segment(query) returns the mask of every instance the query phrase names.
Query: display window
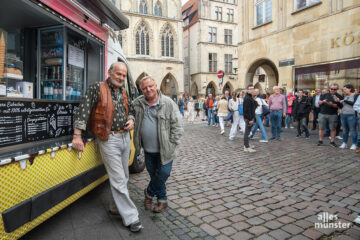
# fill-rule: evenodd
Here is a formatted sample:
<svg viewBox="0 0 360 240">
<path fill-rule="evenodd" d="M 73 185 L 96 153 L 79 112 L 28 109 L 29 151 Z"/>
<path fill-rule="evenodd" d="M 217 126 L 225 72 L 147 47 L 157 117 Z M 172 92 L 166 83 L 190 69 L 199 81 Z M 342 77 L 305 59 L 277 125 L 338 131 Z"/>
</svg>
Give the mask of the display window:
<svg viewBox="0 0 360 240">
<path fill-rule="evenodd" d="M 62 101 L 79 102 L 84 94 L 87 87 L 90 84 L 103 79 L 104 73 L 104 47 L 105 43 L 98 39 L 92 37 L 70 24 L 65 24 L 61 19 L 46 13 L 46 11 L 39 11 L 38 7 L 29 5 L 24 2 L 15 6 L 17 1 L 10 1 L 0 9 L 0 97 L 7 98 L 15 98 L 20 99 L 24 98 L 48 100 L 53 101 Z M 88 58 L 94 61 L 90 64 Z M 4 17 L 7 21 L 1 21 Z"/>
<path fill-rule="evenodd" d="M 335 83 L 339 85 L 341 90 L 345 84 L 352 84 L 355 88 L 359 89 L 360 85 L 360 58 L 355 60 L 345 61 L 333 63 L 317 65 L 305 67 L 297 68 L 295 70 L 295 90 L 301 89 L 313 91 L 315 89 L 329 88 L 333 84 Z"/>
</svg>

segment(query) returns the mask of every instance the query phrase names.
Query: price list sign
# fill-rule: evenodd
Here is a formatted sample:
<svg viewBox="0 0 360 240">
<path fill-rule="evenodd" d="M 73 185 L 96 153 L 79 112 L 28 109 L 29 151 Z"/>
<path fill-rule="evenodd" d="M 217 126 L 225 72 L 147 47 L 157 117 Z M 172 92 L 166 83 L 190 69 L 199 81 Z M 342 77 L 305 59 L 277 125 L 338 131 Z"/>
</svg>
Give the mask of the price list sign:
<svg viewBox="0 0 360 240">
<path fill-rule="evenodd" d="M 78 103 L 52 103 L 40 102 L 4 101 L 0 101 L 0 147 L 52 138 L 69 135 L 72 134 L 73 128 L 73 116 L 78 107 Z"/>
</svg>

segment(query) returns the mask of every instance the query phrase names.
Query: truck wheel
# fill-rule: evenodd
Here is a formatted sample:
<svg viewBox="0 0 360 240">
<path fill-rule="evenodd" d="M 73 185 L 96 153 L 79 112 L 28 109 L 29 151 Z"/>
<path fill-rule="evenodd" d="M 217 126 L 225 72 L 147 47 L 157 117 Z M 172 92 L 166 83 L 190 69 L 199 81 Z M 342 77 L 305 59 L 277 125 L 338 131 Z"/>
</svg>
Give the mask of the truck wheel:
<svg viewBox="0 0 360 240">
<path fill-rule="evenodd" d="M 130 173 L 139 173 L 143 171 L 145 167 L 145 160 L 144 156 L 143 149 L 141 149 L 140 154 L 134 157 L 134 159 L 132 164 L 129 168 Z"/>
</svg>

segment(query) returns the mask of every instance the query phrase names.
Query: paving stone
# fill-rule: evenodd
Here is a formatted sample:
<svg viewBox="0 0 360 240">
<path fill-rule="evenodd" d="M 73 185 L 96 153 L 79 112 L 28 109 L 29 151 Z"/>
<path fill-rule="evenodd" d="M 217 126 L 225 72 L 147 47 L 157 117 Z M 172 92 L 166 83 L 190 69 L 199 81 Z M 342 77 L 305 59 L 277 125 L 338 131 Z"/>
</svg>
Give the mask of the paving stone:
<svg viewBox="0 0 360 240">
<path fill-rule="evenodd" d="M 311 239 L 318 239 L 322 236 L 324 235 L 324 234 L 320 232 L 313 229 L 307 229 L 304 233 L 303 231 L 303 235 L 305 235 L 305 236 L 310 238 Z"/>
<path fill-rule="evenodd" d="M 245 222 L 238 222 L 231 225 L 231 226 L 240 231 L 246 229 L 250 228 L 252 226 Z"/>
<path fill-rule="evenodd" d="M 264 220 L 258 217 L 256 217 L 248 219 L 245 221 L 252 225 L 259 225 L 265 222 Z"/>
<path fill-rule="evenodd" d="M 279 240 L 286 239 L 290 237 L 291 235 L 280 229 L 276 229 L 278 230 L 274 230 L 268 233 L 270 235 L 276 239 Z"/>
<path fill-rule="evenodd" d="M 210 223 L 215 221 L 219 219 L 217 218 L 213 215 L 209 215 L 207 216 L 202 218 L 203 221 L 207 223 Z"/>
<path fill-rule="evenodd" d="M 217 229 L 225 227 L 231 225 L 231 222 L 225 219 L 222 219 L 211 223 L 211 225 Z"/>
<path fill-rule="evenodd" d="M 236 230 L 232 227 L 226 227 L 220 230 L 223 234 L 224 234 L 228 236 L 229 236 L 234 234 L 238 231 Z"/>
<path fill-rule="evenodd" d="M 284 224 L 281 223 L 275 220 L 271 220 L 273 221 L 268 221 L 263 225 L 270 229 L 277 229 L 281 228 Z"/>
<path fill-rule="evenodd" d="M 292 235 L 296 235 L 304 231 L 303 229 L 293 224 L 288 224 L 284 226 L 281 229 L 287 232 Z"/>
<path fill-rule="evenodd" d="M 219 232 L 219 231 L 214 228 L 211 226 L 207 224 L 203 224 L 199 227 L 202 229 L 207 233 L 212 236 L 214 236 L 220 233 Z"/>
<path fill-rule="evenodd" d="M 256 236 L 258 236 L 269 231 L 270 230 L 262 226 L 253 226 L 255 227 L 250 227 L 252 228 L 248 229 L 248 233 L 249 232 L 255 235 Z"/>
<path fill-rule="evenodd" d="M 230 237 L 233 239 L 236 240 L 247 240 L 253 238 L 253 235 L 250 234 L 246 232 L 242 231 L 238 232 Z"/>
</svg>

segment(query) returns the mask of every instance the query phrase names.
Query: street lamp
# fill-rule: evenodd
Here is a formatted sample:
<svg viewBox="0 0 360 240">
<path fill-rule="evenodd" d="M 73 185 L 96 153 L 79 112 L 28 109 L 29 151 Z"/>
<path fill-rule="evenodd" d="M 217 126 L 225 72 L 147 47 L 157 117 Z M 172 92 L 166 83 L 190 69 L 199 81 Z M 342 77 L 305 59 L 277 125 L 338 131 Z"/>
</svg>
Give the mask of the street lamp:
<svg viewBox="0 0 360 240">
<path fill-rule="evenodd" d="M 235 75 L 237 73 L 238 67 L 238 58 L 232 58 L 232 64 L 234 71 Z"/>
</svg>

